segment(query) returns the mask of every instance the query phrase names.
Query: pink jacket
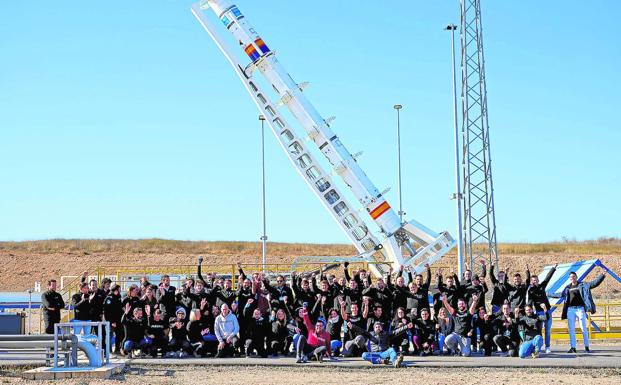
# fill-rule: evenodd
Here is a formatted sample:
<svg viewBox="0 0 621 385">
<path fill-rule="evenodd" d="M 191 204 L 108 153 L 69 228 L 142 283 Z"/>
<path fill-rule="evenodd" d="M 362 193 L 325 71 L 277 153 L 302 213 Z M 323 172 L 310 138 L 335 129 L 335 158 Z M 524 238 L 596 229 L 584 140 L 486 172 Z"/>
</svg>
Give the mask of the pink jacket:
<svg viewBox="0 0 621 385">
<path fill-rule="evenodd" d="M 312 323 L 307 313 L 303 318 L 306 327 L 308 331 L 307 341 L 308 345 L 315 348 L 324 345 L 326 346 L 328 355 L 331 355 L 331 341 L 330 334 L 325 330 L 318 336 L 315 331 L 315 327 Z"/>
</svg>

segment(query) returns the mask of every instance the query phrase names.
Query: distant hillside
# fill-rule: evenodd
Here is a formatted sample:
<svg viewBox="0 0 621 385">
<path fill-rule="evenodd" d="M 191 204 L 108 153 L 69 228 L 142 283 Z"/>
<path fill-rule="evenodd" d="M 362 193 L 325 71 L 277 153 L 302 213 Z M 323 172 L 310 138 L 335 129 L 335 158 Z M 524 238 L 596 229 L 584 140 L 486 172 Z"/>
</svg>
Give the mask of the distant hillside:
<svg viewBox="0 0 621 385">
<path fill-rule="evenodd" d="M 48 279 L 81 274 L 85 270 L 92 270 L 99 266 L 127 266 L 194 265 L 198 256 L 204 256 L 206 266 L 230 269 L 237 262 L 256 265 L 260 263 L 261 242 L 211 241 L 183 241 L 156 239 L 132 240 L 68 240 L 58 239 L 20 242 L 0 242 L 0 291 L 20 291 L 31 287 L 35 281 L 44 282 Z M 612 269 L 621 272 L 621 239 L 601 239 L 592 241 L 578 242 L 571 241 L 535 244 L 523 243 L 499 244 L 500 265 L 515 271 L 523 271 L 527 264 L 533 272 L 538 272 L 546 265 L 600 257 Z M 296 256 L 346 256 L 356 254 L 352 245 L 334 244 L 270 243 L 268 245 L 268 263 L 278 263 L 287 269 Z M 456 254 L 454 250 L 436 264 L 442 266 L 456 266 Z M 621 286 L 610 282 L 609 290 L 613 293 L 620 292 Z M 255 268 L 248 265 L 248 270 Z"/>
</svg>

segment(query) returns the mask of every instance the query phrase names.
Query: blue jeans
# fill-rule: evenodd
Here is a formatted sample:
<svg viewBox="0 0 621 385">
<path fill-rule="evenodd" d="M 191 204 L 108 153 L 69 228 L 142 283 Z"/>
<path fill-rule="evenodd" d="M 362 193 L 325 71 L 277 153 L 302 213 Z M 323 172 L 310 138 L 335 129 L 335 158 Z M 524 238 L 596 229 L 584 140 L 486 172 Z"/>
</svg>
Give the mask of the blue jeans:
<svg viewBox="0 0 621 385">
<path fill-rule="evenodd" d="M 446 337 L 444 334 L 438 334 L 438 348 L 440 353 L 444 352 L 443 351 L 444 346 L 445 346 L 444 342 Z"/>
<path fill-rule="evenodd" d="M 152 344 L 152 339 L 148 337 L 145 337 L 137 343 L 133 342 L 135 341 L 128 340 L 124 342 L 123 349 L 126 351 L 130 351 L 134 349 L 143 349 L 147 347 Z"/>
<path fill-rule="evenodd" d="M 545 335 L 545 347 L 549 349 L 551 341 L 552 319 L 552 313 L 550 309 L 548 309 L 547 314 L 548 318 L 546 322 L 544 323 Z M 536 314 L 540 316 L 540 315 L 544 315 L 544 311 L 540 309 Z"/>
<path fill-rule="evenodd" d="M 376 352 L 372 353 L 368 352 L 364 352 L 362 355 L 362 359 L 370 362 L 373 364 L 377 364 L 381 363 L 383 359 L 389 358 L 391 363 L 395 362 L 397 358 L 397 353 L 392 347 L 382 352 Z"/>
<path fill-rule="evenodd" d="M 576 344 L 575 323 L 577 318 L 580 322 L 580 324 L 583 337 L 584 346 L 587 347 L 589 346 L 589 334 L 587 316 L 586 311 L 584 307 L 568 307 L 567 316 L 568 326 L 570 337 L 570 344 L 572 348 L 576 348 Z"/>
<path fill-rule="evenodd" d="M 331 340 L 331 351 L 334 353 L 338 349 L 342 347 L 342 342 L 339 340 Z"/>
<path fill-rule="evenodd" d="M 524 341 L 519 349 L 519 358 L 525 358 L 529 356 L 533 353 L 539 351 L 543 345 L 543 340 L 541 336 L 537 334 L 532 340 Z"/>
<path fill-rule="evenodd" d="M 202 336 L 203 341 L 210 342 L 216 342 L 218 341 L 216 336 L 212 333 L 209 333 Z"/>
</svg>

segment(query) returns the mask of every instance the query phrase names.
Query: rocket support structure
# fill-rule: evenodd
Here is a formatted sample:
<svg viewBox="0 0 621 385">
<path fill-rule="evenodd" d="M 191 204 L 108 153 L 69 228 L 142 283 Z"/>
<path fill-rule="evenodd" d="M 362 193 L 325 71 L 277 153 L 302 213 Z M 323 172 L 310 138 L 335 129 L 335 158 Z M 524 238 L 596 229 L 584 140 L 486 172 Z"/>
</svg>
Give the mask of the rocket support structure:
<svg viewBox="0 0 621 385">
<path fill-rule="evenodd" d="M 330 122 L 322 117 L 303 93 L 303 85 L 297 84 L 280 63 L 275 55 L 237 7 L 229 0 L 204 0 L 192 6 L 192 12 L 231 64 L 260 111 L 265 117 L 276 138 L 296 169 L 362 255 L 370 262 L 370 269 L 377 275 L 386 275 L 391 264 L 396 270 L 401 266 L 412 266 L 416 272 L 422 271 L 426 263 L 433 263 L 453 247 L 455 242 L 447 232 L 437 233 L 413 220 L 403 223 L 384 197 L 371 181 L 331 128 Z M 211 10 L 242 48 L 251 61 L 244 65 L 219 33 L 218 28 L 205 13 L 206 9 Z M 359 213 L 355 206 L 351 204 L 332 180 L 332 175 L 338 175 L 358 201 L 366 213 Z M 284 105 L 305 131 L 307 138 L 300 138 L 277 109 Z M 306 146 L 311 140 L 332 166 L 333 172 L 325 172 Z M 257 72 L 261 74 L 272 90 L 263 89 L 252 77 Z M 367 224 L 374 222 L 382 232 L 380 241 L 371 233 Z M 276 106 L 271 100 L 267 91 L 273 91 L 278 99 Z"/>
</svg>

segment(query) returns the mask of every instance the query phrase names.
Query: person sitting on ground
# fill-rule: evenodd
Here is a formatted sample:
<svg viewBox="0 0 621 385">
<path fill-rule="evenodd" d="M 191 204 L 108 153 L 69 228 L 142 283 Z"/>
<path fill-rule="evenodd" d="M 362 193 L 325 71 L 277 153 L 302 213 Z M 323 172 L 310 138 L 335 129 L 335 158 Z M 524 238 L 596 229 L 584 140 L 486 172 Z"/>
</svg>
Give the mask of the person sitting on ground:
<svg viewBox="0 0 621 385">
<path fill-rule="evenodd" d="M 564 289 L 562 293 L 562 297 L 565 301 L 563 305 L 562 315 L 561 319 L 567 319 L 570 338 L 570 348 L 569 353 L 576 353 L 576 345 L 575 326 L 576 318 L 580 320 L 581 329 L 585 348 L 585 352 L 590 353 L 589 342 L 589 334 L 587 328 L 587 313 L 595 314 L 596 310 L 596 306 L 591 294 L 591 290 L 599 286 L 603 281 L 606 275 L 606 270 L 591 282 L 578 282 L 578 278 L 576 272 L 571 272 L 569 276 L 571 282 Z"/>
<path fill-rule="evenodd" d="M 349 327 L 344 328 L 344 337 L 342 355 L 346 357 L 355 356 L 360 356 L 366 349 L 366 345 L 367 341 L 364 335 L 357 333 Z M 348 325 L 347 321 L 357 326 L 366 330 L 367 324 L 366 320 L 359 311 L 359 305 L 355 302 L 351 304 L 349 314 L 346 310 L 345 302 L 341 302 L 341 316 L 345 322 L 344 326 Z"/>
<path fill-rule="evenodd" d="M 438 350 L 440 355 L 448 354 L 452 353 L 445 343 L 446 338 L 453 333 L 454 329 L 454 319 L 447 311 L 443 306 L 438 311 L 436 326 L 438 337 Z"/>
<path fill-rule="evenodd" d="M 245 338 L 244 345 L 246 357 L 249 357 L 256 351 L 259 356 L 263 358 L 267 358 L 267 352 L 265 347 L 267 334 L 268 334 L 268 319 L 264 318 L 261 313 L 254 303 L 254 299 L 248 299 L 243 312 L 245 324 L 244 333 Z"/>
<path fill-rule="evenodd" d="M 479 349 L 483 349 L 484 355 L 487 356 L 491 356 L 494 345 L 494 340 L 493 342 L 494 334 L 493 316 L 487 313 L 484 307 L 479 307 L 478 312 L 478 316 L 474 322 L 474 329 L 479 331 L 480 341 Z"/>
<path fill-rule="evenodd" d="M 391 345 L 397 353 L 402 353 L 407 354 L 409 350 L 409 346 L 410 342 L 407 334 L 400 334 L 402 335 L 394 336 L 391 340 Z M 406 317 L 405 308 L 399 307 L 395 310 L 395 315 L 390 325 L 390 330 L 394 330 L 406 325 L 412 321 Z"/>
<path fill-rule="evenodd" d="M 216 317 L 214 327 L 216 336 L 219 341 L 217 351 L 216 358 L 221 358 L 232 355 L 236 348 L 238 343 L 238 335 L 240 328 L 237 318 L 231 311 L 229 307 L 226 303 L 223 303 L 220 308 L 220 314 Z"/>
<path fill-rule="evenodd" d="M 537 358 L 544 343 L 541 336 L 542 326 L 548 319 L 546 304 L 542 304 L 542 310 L 545 312 L 541 315 L 536 315 L 531 305 L 525 305 L 525 315 L 520 317 L 517 321 L 521 336 L 522 342 L 519 348 L 519 357 L 524 358 L 531 356 Z"/>
<path fill-rule="evenodd" d="M 519 308 L 512 313 L 508 300 L 502 307 L 502 312 L 494 317 L 493 323 L 496 330 L 497 334 L 493 339 L 494 342 L 500 350 L 504 353 L 506 357 L 518 357 L 518 348 L 520 340 L 518 330 L 516 318 L 515 314 L 519 314 Z"/>
<path fill-rule="evenodd" d="M 187 327 L 188 333 L 188 337 L 193 353 L 195 357 L 206 357 L 209 350 L 208 347 L 208 342 L 205 338 L 211 331 L 206 319 L 203 318 L 200 309 L 193 309 L 190 314 L 190 319 Z"/>
<path fill-rule="evenodd" d="M 168 346 L 168 350 L 166 357 L 170 358 L 175 357 L 183 358 L 188 356 L 192 350 L 188 337 L 188 331 L 187 326 L 188 322 L 186 310 L 182 307 L 178 307 L 176 311 L 176 317 L 171 320 L 170 325 L 170 331 L 171 337 Z"/>
<path fill-rule="evenodd" d="M 158 308 L 152 311 L 150 305 L 145 305 L 145 312 L 147 316 L 147 328 L 145 333 L 152 341 L 149 348 L 149 352 L 152 357 L 156 357 L 159 351 L 164 357 L 167 351 L 169 339 L 169 329 L 170 325 L 168 321 L 162 318 L 162 311 Z"/>
<path fill-rule="evenodd" d="M 123 350 L 122 354 L 129 358 L 133 358 L 133 350 L 140 349 L 141 353 L 146 353 L 148 350 L 152 341 L 147 337 L 145 333 L 147 325 L 147 320 L 143 316 L 143 310 L 139 307 L 134 308 L 132 313 L 131 304 L 127 303 L 124 308 L 124 312 L 121 321 L 125 328 L 125 339 L 123 342 Z"/>
<path fill-rule="evenodd" d="M 389 332 L 384 330 L 381 322 L 376 322 L 373 326 L 373 332 L 370 333 L 354 325 L 350 321 L 347 326 L 353 329 L 358 333 L 365 335 L 370 342 L 370 352 L 364 352 L 362 355 L 362 359 L 370 362 L 373 364 L 377 364 L 381 363 L 388 364 L 392 363 L 394 367 L 400 367 L 403 360 L 403 354 L 398 354 L 390 345 L 391 339 L 413 328 L 413 324 L 409 323 Z"/>
<path fill-rule="evenodd" d="M 432 355 L 436 348 L 436 323 L 431 318 L 431 314 L 429 309 L 423 308 L 420 314 L 421 317 L 413 320 L 413 324 L 416 326 L 416 331 L 412 341 L 421 356 L 425 356 Z"/>
<path fill-rule="evenodd" d="M 472 325 L 472 316 L 476 310 L 475 306 L 478 300 L 477 296 L 473 295 L 472 300 L 472 304 L 468 310 L 467 307 L 467 302 L 462 298 L 458 299 L 457 304 L 457 309 L 454 309 L 450 304 L 446 295 L 443 295 L 442 300 L 447 310 L 453 317 L 455 325 L 455 331 L 446 337 L 445 342 L 448 348 L 455 352 L 459 349 L 462 356 L 468 357 L 471 353 L 471 338 L 473 334 Z"/>
<path fill-rule="evenodd" d="M 279 355 L 287 355 L 289 351 L 295 330 L 295 325 L 288 320 L 287 315 L 284 309 L 279 309 L 276 313 L 275 318 L 271 323 L 271 330 L 269 336 L 269 353 L 274 356 Z"/>
<path fill-rule="evenodd" d="M 332 356 L 335 357 L 339 355 L 340 348 L 342 347 L 342 340 L 341 336 L 342 332 L 343 320 L 338 311 L 333 308 L 329 312 L 326 324 L 326 330 L 330 335 L 330 341 Z M 338 300 L 342 301 L 341 296 Z"/>
<path fill-rule="evenodd" d="M 314 326 L 310 319 L 309 314 L 307 309 L 302 309 L 298 312 L 305 324 L 308 331 L 307 336 L 301 335 L 298 339 L 296 349 L 296 363 L 304 363 L 308 361 L 307 354 L 312 354 L 319 363 L 323 362 L 324 355 L 331 356 L 330 334 L 325 329 L 324 323 L 321 321 L 317 321 Z"/>
</svg>

